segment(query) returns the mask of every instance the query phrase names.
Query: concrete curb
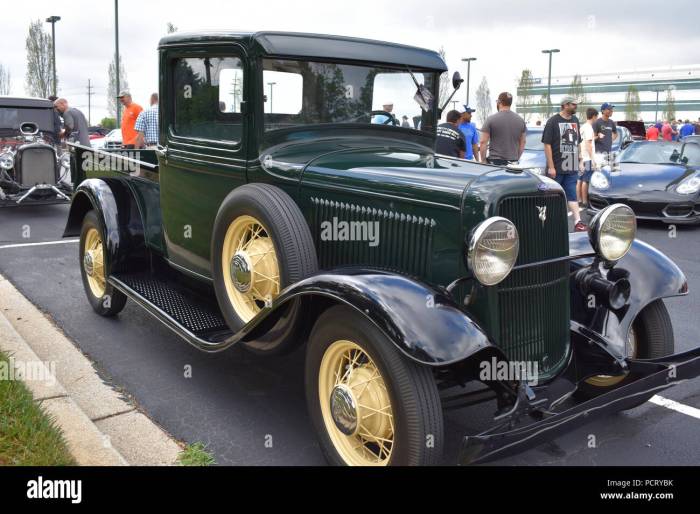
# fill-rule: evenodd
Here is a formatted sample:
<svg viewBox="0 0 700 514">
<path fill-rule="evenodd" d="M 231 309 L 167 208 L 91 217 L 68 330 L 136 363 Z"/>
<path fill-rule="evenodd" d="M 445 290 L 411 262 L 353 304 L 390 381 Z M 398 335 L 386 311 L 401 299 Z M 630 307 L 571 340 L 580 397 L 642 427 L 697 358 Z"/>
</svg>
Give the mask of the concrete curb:
<svg viewBox="0 0 700 514">
<path fill-rule="evenodd" d="M 10 282 L 0 275 L 0 350 L 13 357 L 16 363 L 30 363 L 36 367 L 42 367 L 44 380 L 24 380 L 26 385 L 47 413 L 52 415 L 63 431 L 70 450 L 79 465 L 174 465 L 182 448 L 174 439 L 102 380 L 88 358 L 42 313 L 23 296 Z"/>
</svg>

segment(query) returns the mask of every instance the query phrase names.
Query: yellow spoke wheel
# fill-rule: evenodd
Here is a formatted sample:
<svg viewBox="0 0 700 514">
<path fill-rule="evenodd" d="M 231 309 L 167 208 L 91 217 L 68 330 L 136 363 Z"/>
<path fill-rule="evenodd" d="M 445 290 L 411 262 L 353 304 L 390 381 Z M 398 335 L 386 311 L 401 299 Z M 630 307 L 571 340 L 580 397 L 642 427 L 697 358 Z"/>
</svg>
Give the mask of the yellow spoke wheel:
<svg viewBox="0 0 700 514">
<path fill-rule="evenodd" d="M 249 215 L 238 216 L 229 226 L 224 238 L 221 263 L 226 291 L 230 302 L 237 315 L 246 323 L 253 318 L 280 293 L 281 288 L 280 269 L 278 259 L 270 232 L 258 219 Z"/>
<path fill-rule="evenodd" d="M 106 281 L 104 265 L 104 255 L 102 238 L 98 230 L 94 228 L 90 228 L 85 237 L 84 249 L 82 263 L 91 293 L 97 298 L 101 298 L 105 295 L 106 287 Z"/>
<path fill-rule="evenodd" d="M 385 466 L 389 463 L 394 445 L 394 415 L 387 386 L 379 369 L 365 350 L 353 341 L 340 340 L 332 343 L 325 352 L 320 365 L 318 387 L 321 410 L 326 429 L 339 455 L 348 465 L 367 466 Z"/>
</svg>

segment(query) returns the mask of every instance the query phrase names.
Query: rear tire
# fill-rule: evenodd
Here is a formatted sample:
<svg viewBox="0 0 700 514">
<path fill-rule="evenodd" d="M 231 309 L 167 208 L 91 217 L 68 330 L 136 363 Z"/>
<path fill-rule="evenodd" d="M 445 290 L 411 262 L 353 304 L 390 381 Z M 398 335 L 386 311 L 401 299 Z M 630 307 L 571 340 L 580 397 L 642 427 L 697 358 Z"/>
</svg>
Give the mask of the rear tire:
<svg viewBox="0 0 700 514">
<path fill-rule="evenodd" d="M 438 465 L 442 459 L 443 437 L 443 416 L 438 390 L 430 368 L 416 364 L 401 353 L 389 339 L 366 318 L 347 306 L 335 306 L 324 312 L 317 321 L 312 331 L 306 352 L 305 383 L 308 409 L 323 452 L 329 462 L 334 465 Z M 340 391 L 341 400 L 336 402 L 336 391 Z M 381 441 L 383 448 L 376 443 L 371 441 Z M 336 369 L 343 370 L 341 377 Z M 342 417 L 350 411 L 350 417 Z"/>
<path fill-rule="evenodd" d="M 104 239 L 104 233 L 100 219 L 96 211 L 91 210 L 84 217 L 81 230 L 79 252 L 81 275 L 85 292 L 89 302 L 95 312 L 104 317 L 112 317 L 122 311 L 128 298 L 120 291 L 107 282 L 109 271 L 107 261 L 105 257 Z"/>
<path fill-rule="evenodd" d="M 631 357 L 642 359 L 649 359 L 662 357 L 673 354 L 675 345 L 672 324 L 667 310 L 662 300 L 659 299 L 651 303 L 641 311 L 633 322 L 631 332 L 636 340 L 631 351 Z M 575 397 L 581 400 L 587 400 L 620 387 L 634 380 L 634 376 L 613 377 L 601 376 L 593 377 L 581 383 Z M 648 401 L 655 393 L 651 393 L 641 398 L 636 404 L 623 410 L 634 408 Z"/>
</svg>

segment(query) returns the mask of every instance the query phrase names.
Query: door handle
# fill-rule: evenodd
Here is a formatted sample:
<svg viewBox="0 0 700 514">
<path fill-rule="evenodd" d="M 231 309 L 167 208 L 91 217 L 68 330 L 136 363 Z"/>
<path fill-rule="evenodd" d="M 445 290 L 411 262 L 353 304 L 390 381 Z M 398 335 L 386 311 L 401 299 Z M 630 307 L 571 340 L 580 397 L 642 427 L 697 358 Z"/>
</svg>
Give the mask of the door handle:
<svg viewBox="0 0 700 514">
<path fill-rule="evenodd" d="M 168 147 L 158 144 L 155 150 L 157 154 L 158 155 L 164 158 L 167 158 Z"/>
</svg>

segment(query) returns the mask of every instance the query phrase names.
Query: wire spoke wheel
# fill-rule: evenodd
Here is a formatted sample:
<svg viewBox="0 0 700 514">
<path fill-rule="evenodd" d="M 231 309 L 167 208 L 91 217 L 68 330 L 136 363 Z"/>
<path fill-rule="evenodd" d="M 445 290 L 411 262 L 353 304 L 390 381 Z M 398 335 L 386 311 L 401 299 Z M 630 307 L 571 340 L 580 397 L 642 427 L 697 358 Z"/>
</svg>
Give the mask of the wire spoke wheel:
<svg viewBox="0 0 700 514">
<path fill-rule="evenodd" d="M 385 466 L 389 463 L 394 445 L 394 415 L 388 389 L 379 369 L 365 350 L 356 343 L 348 340 L 339 340 L 331 344 L 326 351 L 321 362 L 318 387 L 319 397 L 324 423 L 336 450 L 347 464 L 365 466 Z"/>
<path fill-rule="evenodd" d="M 280 268 L 273 241 L 269 231 L 258 219 L 249 215 L 238 216 L 229 226 L 224 237 L 221 264 L 227 295 L 236 313 L 245 323 L 254 317 L 281 292 Z"/>
<path fill-rule="evenodd" d="M 91 293 L 97 298 L 101 298 L 105 295 L 106 287 L 106 281 L 104 265 L 104 255 L 102 238 L 98 230 L 94 228 L 90 228 L 86 234 L 84 248 L 82 263 L 88 282 Z"/>
</svg>

